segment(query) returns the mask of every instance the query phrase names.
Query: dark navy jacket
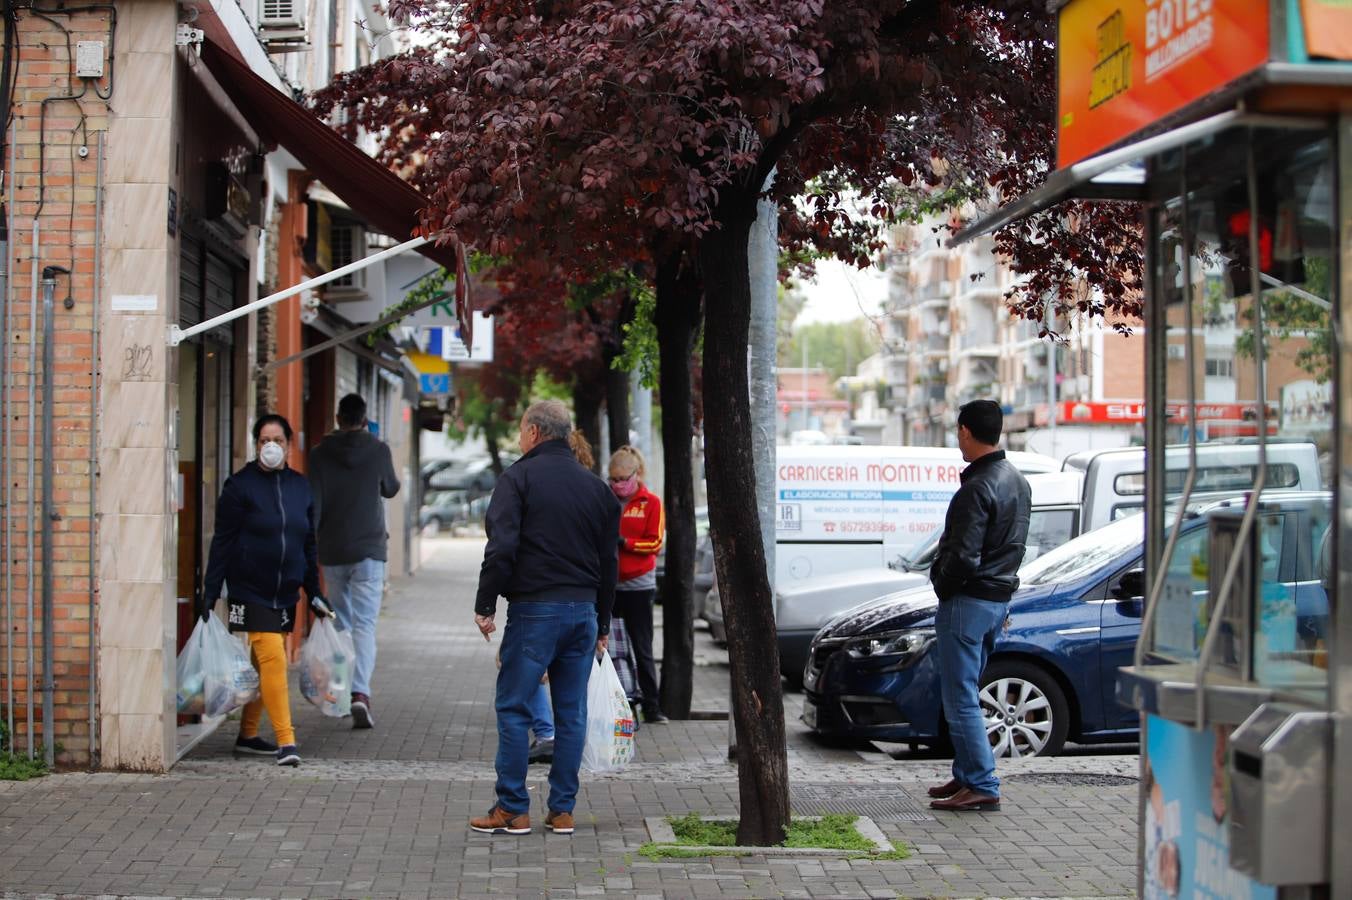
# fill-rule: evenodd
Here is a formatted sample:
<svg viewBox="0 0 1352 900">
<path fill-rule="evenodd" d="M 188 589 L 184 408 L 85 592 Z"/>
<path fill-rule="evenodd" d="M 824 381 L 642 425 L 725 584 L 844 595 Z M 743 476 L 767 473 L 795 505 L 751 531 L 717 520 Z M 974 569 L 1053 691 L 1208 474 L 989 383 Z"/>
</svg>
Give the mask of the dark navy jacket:
<svg viewBox="0 0 1352 900">
<path fill-rule="evenodd" d="M 269 472 L 252 461 L 227 479 L 218 501 L 204 587 L 205 597 L 210 603 L 219 598 L 223 581 L 228 586 L 229 600 L 285 609 L 298 603 L 297 589 L 303 586 L 309 597 L 320 596 L 312 495 L 307 478 L 287 467 Z"/>
<path fill-rule="evenodd" d="M 579 464 L 565 440 L 559 439 L 540 443 L 503 473 L 495 488 L 484 522 L 488 538 L 475 605 L 477 615 L 493 615 L 500 595 L 511 601 L 596 601 L 599 635 L 608 635 L 618 568 L 617 558 L 621 505 L 604 481 Z"/>
</svg>

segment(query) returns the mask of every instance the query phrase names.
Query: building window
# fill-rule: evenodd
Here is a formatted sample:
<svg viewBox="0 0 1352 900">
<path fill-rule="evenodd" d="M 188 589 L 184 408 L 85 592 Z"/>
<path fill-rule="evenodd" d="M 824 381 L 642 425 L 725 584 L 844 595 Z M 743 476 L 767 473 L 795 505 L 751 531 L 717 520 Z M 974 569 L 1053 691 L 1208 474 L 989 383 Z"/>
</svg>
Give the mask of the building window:
<svg viewBox="0 0 1352 900">
<path fill-rule="evenodd" d="M 1232 359 L 1205 359 L 1205 375 L 1208 377 L 1223 377 L 1230 378 L 1234 377 L 1234 363 Z"/>
</svg>

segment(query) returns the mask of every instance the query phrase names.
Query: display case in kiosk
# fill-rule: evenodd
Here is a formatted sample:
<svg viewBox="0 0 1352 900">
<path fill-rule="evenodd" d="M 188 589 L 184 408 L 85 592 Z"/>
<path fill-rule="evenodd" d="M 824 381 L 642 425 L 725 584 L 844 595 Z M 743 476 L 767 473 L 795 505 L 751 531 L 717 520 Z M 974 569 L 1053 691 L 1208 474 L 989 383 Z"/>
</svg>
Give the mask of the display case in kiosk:
<svg viewBox="0 0 1352 900">
<path fill-rule="evenodd" d="M 1338 616 L 1338 597 L 1351 595 L 1352 511 L 1352 123 L 1352 6 L 1342 0 L 1214 0 L 1204 3 L 1071 0 L 1058 5 L 1058 166 L 1043 186 L 954 235 L 956 244 L 1072 198 L 1133 202 L 1142 223 L 1145 250 L 1143 351 L 1146 361 L 1146 514 L 1142 517 L 1148 587 L 1133 664 L 1118 671 L 1117 700 L 1141 713 L 1140 894 L 1145 897 L 1352 897 L 1352 855 L 1332 837 L 1352 834 L 1352 615 Z M 1321 490 L 1297 490 L 1285 463 L 1266 451 L 1275 442 L 1301 442 L 1320 460 Z M 1185 445 L 1190 464 L 1184 472 L 1164 469 L 1165 446 Z M 1244 444 L 1229 467 L 1214 467 L 1209 455 L 1225 444 Z M 1217 484 L 1252 486 L 1218 502 Z M 1196 466 L 1199 444 L 1208 444 L 1208 466 Z"/>
</svg>

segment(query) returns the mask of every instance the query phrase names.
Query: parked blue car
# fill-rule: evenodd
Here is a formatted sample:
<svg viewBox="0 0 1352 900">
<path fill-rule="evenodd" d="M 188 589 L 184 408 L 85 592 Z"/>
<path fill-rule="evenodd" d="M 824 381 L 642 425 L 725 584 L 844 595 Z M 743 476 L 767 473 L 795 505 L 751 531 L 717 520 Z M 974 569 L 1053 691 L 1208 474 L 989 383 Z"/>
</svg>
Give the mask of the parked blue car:
<svg viewBox="0 0 1352 900">
<path fill-rule="evenodd" d="M 1068 739 L 1083 744 L 1137 739 L 1138 713 L 1115 702 L 1116 670 L 1131 663 L 1141 623 L 1145 590 L 1143 564 L 1144 518 L 1137 515 L 1076 538 L 1028 564 L 1020 571 L 1021 587 L 1011 601 L 1008 625 L 999 638 L 982 679 L 981 700 L 996 757 L 1057 754 Z M 946 743 L 934 641 L 935 594 L 928 586 L 888 595 L 845 612 L 827 624 L 813 639 L 804 673 L 804 723 L 820 735 L 921 744 Z M 1267 494 L 1260 508 L 1264 580 L 1284 583 L 1295 594 L 1300 640 L 1308 646 L 1324 638 L 1328 614 L 1327 599 L 1318 581 L 1316 549 L 1328 522 L 1330 499 L 1326 493 Z M 1242 510 L 1245 499 L 1212 503 L 1188 513 L 1169 567 L 1187 574 L 1195 560 L 1207 557 L 1208 516 L 1219 510 Z"/>
</svg>

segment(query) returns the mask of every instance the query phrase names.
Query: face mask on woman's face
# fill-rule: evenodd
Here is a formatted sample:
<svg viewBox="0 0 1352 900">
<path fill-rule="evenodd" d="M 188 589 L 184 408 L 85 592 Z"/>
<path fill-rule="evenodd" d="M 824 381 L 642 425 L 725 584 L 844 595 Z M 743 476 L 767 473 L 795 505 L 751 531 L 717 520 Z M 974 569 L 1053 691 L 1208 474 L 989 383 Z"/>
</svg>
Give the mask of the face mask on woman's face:
<svg viewBox="0 0 1352 900">
<path fill-rule="evenodd" d="M 286 455 L 285 447 L 281 444 L 276 442 L 267 442 L 259 449 L 259 461 L 264 468 L 271 470 L 280 469 L 284 463 Z"/>
<path fill-rule="evenodd" d="M 639 481 L 636 473 L 632 473 L 631 475 L 618 479 L 614 476 L 611 477 L 610 482 L 611 489 L 618 498 L 623 499 L 628 499 L 634 495 L 638 489 Z"/>
</svg>

